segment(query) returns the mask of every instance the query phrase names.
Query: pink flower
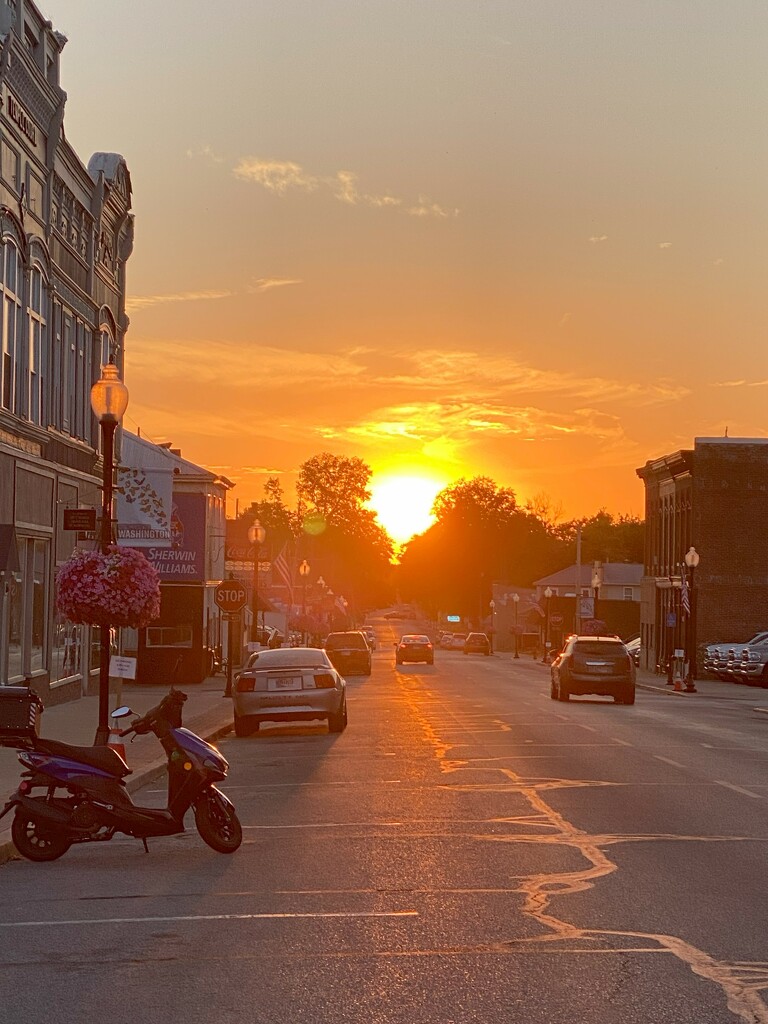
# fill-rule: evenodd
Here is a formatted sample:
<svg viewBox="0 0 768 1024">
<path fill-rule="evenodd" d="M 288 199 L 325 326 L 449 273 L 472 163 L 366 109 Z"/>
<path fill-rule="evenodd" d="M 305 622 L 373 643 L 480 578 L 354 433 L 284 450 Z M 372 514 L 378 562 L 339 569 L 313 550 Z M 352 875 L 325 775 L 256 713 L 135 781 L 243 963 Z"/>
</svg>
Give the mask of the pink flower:
<svg viewBox="0 0 768 1024">
<path fill-rule="evenodd" d="M 160 609 L 160 585 L 157 571 L 139 550 L 110 545 L 106 553 L 77 549 L 57 573 L 57 607 L 67 619 L 75 623 L 104 626 L 142 628 L 158 617 Z"/>
</svg>

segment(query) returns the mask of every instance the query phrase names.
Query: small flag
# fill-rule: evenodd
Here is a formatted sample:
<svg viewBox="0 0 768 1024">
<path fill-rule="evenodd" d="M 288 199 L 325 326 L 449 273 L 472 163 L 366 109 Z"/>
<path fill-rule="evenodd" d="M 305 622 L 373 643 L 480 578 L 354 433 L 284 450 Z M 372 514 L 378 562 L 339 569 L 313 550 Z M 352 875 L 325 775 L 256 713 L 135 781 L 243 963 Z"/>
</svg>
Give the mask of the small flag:
<svg viewBox="0 0 768 1024">
<path fill-rule="evenodd" d="M 285 555 L 286 545 L 272 562 L 273 567 L 281 578 L 289 593 L 289 604 L 293 606 L 293 585 L 291 572 Z"/>
<path fill-rule="evenodd" d="M 687 578 L 684 574 L 682 581 L 681 596 L 681 607 L 683 612 L 686 616 L 690 616 L 691 611 L 690 594 Z"/>
</svg>

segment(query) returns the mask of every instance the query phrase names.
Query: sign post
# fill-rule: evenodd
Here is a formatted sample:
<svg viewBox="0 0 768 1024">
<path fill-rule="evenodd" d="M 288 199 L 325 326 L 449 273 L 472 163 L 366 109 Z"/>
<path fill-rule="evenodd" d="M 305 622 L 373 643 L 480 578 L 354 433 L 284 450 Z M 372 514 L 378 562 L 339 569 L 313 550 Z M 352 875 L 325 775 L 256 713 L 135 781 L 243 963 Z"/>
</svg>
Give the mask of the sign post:
<svg viewBox="0 0 768 1024">
<path fill-rule="evenodd" d="M 224 697 L 231 697 L 232 689 L 232 668 L 234 641 L 234 620 L 247 602 L 247 589 L 239 580 L 230 579 L 221 582 L 216 588 L 214 594 L 214 599 L 218 607 L 225 612 L 227 623 L 227 671 Z"/>
</svg>

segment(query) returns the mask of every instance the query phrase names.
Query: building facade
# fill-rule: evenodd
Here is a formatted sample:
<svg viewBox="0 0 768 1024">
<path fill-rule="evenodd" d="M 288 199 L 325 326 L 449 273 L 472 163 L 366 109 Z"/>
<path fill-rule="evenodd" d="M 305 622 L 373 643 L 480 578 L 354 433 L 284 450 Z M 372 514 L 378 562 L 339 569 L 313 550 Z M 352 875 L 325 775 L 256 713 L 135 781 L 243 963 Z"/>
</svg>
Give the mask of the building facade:
<svg viewBox="0 0 768 1024">
<path fill-rule="evenodd" d="M 99 506 L 101 476 L 99 428 L 90 408 L 90 390 L 103 364 L 113 358 L 122 375 L 127 318 L 125 312 L 125 268 L 133 246 L 130 175 L 124 160 L 118 154 L 96 153 L 85 166 L 67 140 L 64 130 L 65 93 L 59 85 L 59 63 L 67 39 L 55 30 L 30 0 L 0 0 L 0 287 L 2 306 L 0 325 L 0 547 L 0 685 L 30 682 L 48 704 L 74 698 L 87 690 L 91 672 L 99 669 L 98 632 L 66 623 L 56 616 L 54 599 L 56 568 L 71 555 L 77 536 L 62 529 L 64 509 Z"/>
<path fill-rule="evenodd" d="M 686 613 L 682 591 L 685 553 L 693 546 L 700 557 L 689 602 L 694 602 L 696 647 L 719 641 L 739 641 L 766 627 L 768 602 L 768 548 L 764 542 L 768 525 L 768 439 L 724 438 L 696 438 L 692 447 L 649 461 L 636 471 L 644 483 L 646 533 L 644 573 L 641 585 L 641 664 L 646 668 L 663 670 L 675 650 L 684 649 L 690 618 Z"/>
</svg>

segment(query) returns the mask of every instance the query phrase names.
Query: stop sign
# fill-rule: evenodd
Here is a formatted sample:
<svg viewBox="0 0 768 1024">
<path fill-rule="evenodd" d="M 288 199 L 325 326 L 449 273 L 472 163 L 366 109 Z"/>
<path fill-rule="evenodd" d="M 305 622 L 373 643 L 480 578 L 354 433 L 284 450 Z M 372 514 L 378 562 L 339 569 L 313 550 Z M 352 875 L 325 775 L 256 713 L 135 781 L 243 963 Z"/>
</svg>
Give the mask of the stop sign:
<svg viewBox="0 0 768 1024">
<path fill-rule="evenodd" d="M 225 612 L 233 613 L 240 611 L 245 605 L 247 601 L 247 590 L 243 583 L 237 580 L 225 580 L 217 585 L 214 595 L 215 603 Z"/>
</svg>

